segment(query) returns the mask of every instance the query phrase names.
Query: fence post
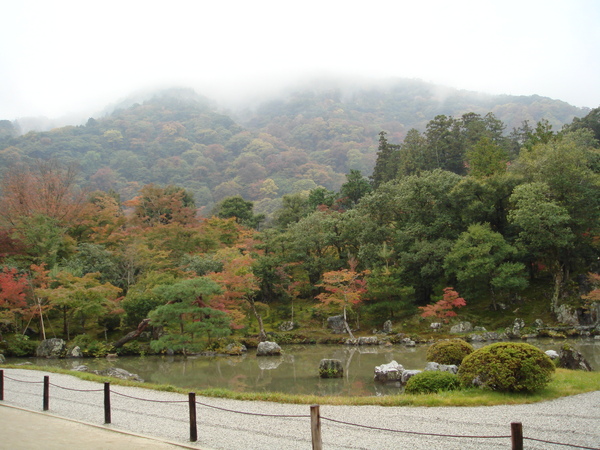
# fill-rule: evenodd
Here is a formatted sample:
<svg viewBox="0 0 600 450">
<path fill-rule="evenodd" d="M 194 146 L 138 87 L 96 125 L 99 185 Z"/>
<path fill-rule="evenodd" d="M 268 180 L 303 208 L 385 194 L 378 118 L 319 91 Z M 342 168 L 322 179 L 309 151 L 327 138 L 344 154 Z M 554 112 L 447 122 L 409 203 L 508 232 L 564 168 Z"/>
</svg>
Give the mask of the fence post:
<svg viewBox="0 0 600 450">
<path fill-rule="evenodd" d="M 110 393 L 110 383 L 105 381 L 104 386 L 104 412 L 105 424 L 110 424 L 111 422 L 111 414 Z"/>
<path fill-rule="evenodd" d="M 49 376 L 44 376 L 43 400 L 43 410 L 48 412 L 49 408 Z"/>
<path fill-rule="evenodd" d="M 0 370 L 0 401 L 3 401 L 4 399 L 4 374 L 3 370 Z"/>
<path fill-rule="evenodd" d="M 312 450 L 322 450 L 321 426 L 320 417 L 319 405 L 310 405 L 311 417 L 311 424 L 312 446 Z"/>
<path fill-rule="evenodd" d="M 511 438 L 512 450 L 523 450 L 523 436 L 522 423 L 518 422 L 511 422 Z"/>
<path fill-rule="evenodd" d="M 195 393 L 191 392 L 189 395 L 189 405 L 190 427 L 190 442 L 197 442 L 197 425 L 196 410 L 196 406 Z"/>
</svg>

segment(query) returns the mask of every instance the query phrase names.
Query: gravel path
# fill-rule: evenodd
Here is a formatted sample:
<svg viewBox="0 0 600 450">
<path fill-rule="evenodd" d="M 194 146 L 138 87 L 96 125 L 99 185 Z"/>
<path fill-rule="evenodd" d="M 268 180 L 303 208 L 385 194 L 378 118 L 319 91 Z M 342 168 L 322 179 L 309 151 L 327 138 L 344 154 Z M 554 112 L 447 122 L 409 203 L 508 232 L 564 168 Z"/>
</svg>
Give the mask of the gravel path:
<svg viewBox="0 0 600 450">
<path fill-rule="evenodd" d="M 414 449 L 510 449 L 510 422 L 522 422 L 526 449 L 600 448 L 600 390 L 547 402 L 528 405 L 509 405 L 486 407 L 390 407 L 368 406 L 321 406 L 323 449 L 388 449 L 409 448 Z M 198 443 L 189 443 L 188 397 L 184 395 L 116 385 L 111 387 L 112 424 L 105 426 L 205 449 L 311 449 L 310 406 L 197 397 Z M 19 369 L 4 369 L 4 399 L 2 403 L 38 411 L 42 411 L 43 377 L 48 374 L 50 382 L 49 414 L 101 425 L 104 421 L 103 385 L 66 375 Z M 370 429 L 339 423 L 335 421 L 409 432 L 470 436 L 505 436 L 501 438 L 473 438 L 439 437 Z M 569 444 L 569 447 L 540 442 L 533 439 Z M 270 417 L 257 415 L 298 415 L 303 417 Z"/>
</svg>

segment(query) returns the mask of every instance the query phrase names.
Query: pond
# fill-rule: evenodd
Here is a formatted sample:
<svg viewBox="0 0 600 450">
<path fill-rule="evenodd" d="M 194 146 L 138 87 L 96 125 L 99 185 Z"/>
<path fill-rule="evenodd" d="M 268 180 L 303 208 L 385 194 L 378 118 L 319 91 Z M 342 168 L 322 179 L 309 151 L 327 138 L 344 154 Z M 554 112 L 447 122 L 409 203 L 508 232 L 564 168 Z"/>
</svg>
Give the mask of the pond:
<svg viewBox="0 0 600 450">
<path fill-rule="evenodd" d="M 379 384 L 373 381 L 374 367 L 395 360 L 407 369 L 424 369 L 426 362 L 425 354 L 429 345 L 418 345 L 412 348 L 399 345 L 389 347 L 377 346 L 301 345 L 283 346 L 283 356 L 256 357 L 256 350 L 251 350 L 243 356 L 197 356 L 185 358 L 178 356 L 171 357 L 165 356 L 123 357 L 113 360 L 103 359 L 73 359 L 7 358 L 7 363 L 13 364 L 28 361 L 41 366 L 52 366 L 70 369 L 82 364 L 87 365 L 91 371 L 118 367 L 137 374 L 147 382 L 158 384 L 168 384 L 195 391 L 210 388 L 222 388 L 240 392 L 280 392 L 292 394 L 312 394 L 322 396 L 376 396 L 398 394 L 403 390 L 400 386 Z M 551 349 L 558 351 L 561 345 L 567 342 L 581 352 L 595 370 L 600 369 L 600 341 L 588 338 L 563 340 L 539 339 L 526 341 L 545 351 Z M 322 379 L 318 377 L 319 360 L 326 358 L 341 360 L 344 367 L 344 377 L 340 379 Z"/>
</svg>

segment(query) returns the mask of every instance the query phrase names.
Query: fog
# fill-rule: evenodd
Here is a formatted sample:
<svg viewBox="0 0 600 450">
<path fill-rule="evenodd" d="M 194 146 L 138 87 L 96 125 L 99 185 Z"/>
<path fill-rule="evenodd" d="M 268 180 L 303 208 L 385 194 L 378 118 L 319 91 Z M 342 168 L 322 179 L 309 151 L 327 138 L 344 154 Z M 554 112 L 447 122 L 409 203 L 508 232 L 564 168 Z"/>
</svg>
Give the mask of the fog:
<svg viewBox="0 0 600 450">
<path fill-rule="evenodd" d="M 268 0 L 226 2 L 110 0 L 98 4 L 71 0 L 22 0 L 4 5 L 0 53 L 0 119 L 46 116 L 56 126 L 99 115 L 109 107 L 134 94 L 167 87 L 189 87 L 224 104 L 251 104 L 311 79 L 336 79 L 359 80 L 382 83 L 391 78 L 412 78 L 456 88 L 493 94 L 538 95 L 559 99 L 577 106 L 596 107 L 600 105 L 600 61 L 597 48 L 600 41 L 600 3 L 593 0 L 551 1 L 441 1 L 405 2 L 376 0 L 365 3 L 350 3 L 337 0 L 292 2 Z"/>
</svg>

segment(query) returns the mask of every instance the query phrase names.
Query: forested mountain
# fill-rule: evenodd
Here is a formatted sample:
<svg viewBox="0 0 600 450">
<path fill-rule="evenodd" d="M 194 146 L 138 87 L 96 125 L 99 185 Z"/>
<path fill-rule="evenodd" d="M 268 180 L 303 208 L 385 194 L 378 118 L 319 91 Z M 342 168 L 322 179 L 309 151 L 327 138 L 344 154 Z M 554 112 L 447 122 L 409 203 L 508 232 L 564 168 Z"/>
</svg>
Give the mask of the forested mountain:
<svg viewBox="0 0 600 450">
<path fill-rule="evenodd" d="M 124 201 L 133 198 L 141 186 L 149 183 L 182 186 L 194 195 L 197 206 L 202 208 L 205 215 L 223 198 L 239 195 L 255 203 L 256 210 L 269 216 L 278 208 L 284 195 L 320 187 L 337 191 L 345 180 L 344 175 L 355 169 L 368 176 L 374 168 L 379 131 L 387 131 L 390 141 L 401 142 L 412 128 L 422 132 L 430 120 L 439 115 L 459 117 L 466 113 L 492 114 L 504 124 L 505 134 L 527 122 L 533 126 L 543 118 L 556 130 L 576 117 L 583 117 L 587 112 L 562 102 L 536 96 L 527 97 L 491 96 L 443 88 L 418 81 L 400 80 L 386 84 L 357 84 L 325 81 L 281 94 L 278 98 L 241 109 L 231 108 L 226 112 L 208 99 L 186 89 L 172 89 L 123 102 L 109 115 L 90 119 L 83 126 L 72 126 L 18 136 L 18 125 L 3 120 L 0 129 L 0 161 L 3 167 L 36 159 L 55 158 L 80 165 L 82 186 L 90 190 L 114 189 Z"/>
<path fill-rule="evenodd" d="M 165 91 L 82 125 L 19 135 L 11 122 L 0 122 L 0 263 L 0 337 L 38 322 L 41 335 L 45 316 L 68 338 L 93 328 L 107 331 L 149 323 L 164 334 L 152 341 L 154 350 L 191 350 L 240 328 L 263 339 L 267 328 L 289 320 L 321 325 L 327 314 L 345 314 L 374 326 L 390 319 L 418 317 L 418 306 L 434 312 L 441 296 L 479 303 L 494 316 L 487 325 L 507 327 L 531 297 L 543 300 L 545 319 L 558 324 L 597 320 L 600 291 L 600 108 L 587 112 L 543 98 L 522 99 L 514 114 L 505 117 L 480 108 L 469 94 L 456 92 L 441 103 L 423 84 L 408 83 L 413 93 L 338 89 L 302 90 L 252 109 L 222 112 L 207 99 L 189 90 Z M 509 131 L 501 116 L 520 124 Z M 301 319 L 294 305 L 303 301 Z M 537 108 L 547 103 L 552 113 Z M 516 106 L 518 99 L 501 97 Z"/>
</svg>

